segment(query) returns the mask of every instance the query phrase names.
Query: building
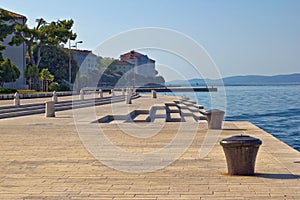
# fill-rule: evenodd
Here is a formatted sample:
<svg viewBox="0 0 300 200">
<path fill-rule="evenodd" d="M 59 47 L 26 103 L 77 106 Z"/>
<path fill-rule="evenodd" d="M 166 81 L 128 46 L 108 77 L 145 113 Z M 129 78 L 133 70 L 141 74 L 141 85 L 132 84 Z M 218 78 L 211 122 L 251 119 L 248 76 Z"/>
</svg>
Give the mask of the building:
<svg viewBox="0 0 300 200">
<path fill-rule="evenodd" d="M 73 55 L 73 56 L 77 62 L 77 63 L 79 67 L 80 73 L 88 73 L 94 71 L 97 67 L 97 61 L 98 57 L 90 51 L 88 50 L 84 50 L 72 49 L 71 51 Z"/>
<path fill-rule="evenodd" d="M 130 63 L 126 61 L 122 61 L 118 60 L 115 63 L 114 61 L 114 66 L 115 66 L 117 71 L 121 72 L 122 74 L 126 74 L 126 73 L 134 70 L 134 66 L 136 65 Z"/>
<path fill-rule="evenodd" d="M 141 75 L 145 77 L 155 77 L 156 73 L 155 68 L 155 60 L 150 59 L 147 55 L 144 55 L 140 53 L 133 50 L 120 56 L 120 61 L 126 62 L 134 65 L 134 70 L 135 74 Z"/>
<path fill-rule="evenodd" d="M 20 77 L 14 82 L 9 83 L 5 83 L 4 86 L 5 87 L 20 89 L 27 89 L 26 80 L 24 74 L 24 72 L 26 68 L 26 44 L 24 43 L 18 46 L 11 46 L 8 44 L 11 40 L 13 36 L 13 34 L 11 34 L 6 37 L 6 38 L 2 43 L 6 48 L 2 53 L 4 59 L 8 57 L 11 61 L 13 63 L 17 66 L 20 71 Z M 17 18 L 17 20 L 12 21 L 9 21 L 5 22 L 9 25 L 15 24 L 16 23 L 21 25 L 25 25 L 27 20 L 28 19 L 24 16 L 10 11 L 6 11 Z M 0 12 L 4 10 L 0 8 Z"/>
</svg>

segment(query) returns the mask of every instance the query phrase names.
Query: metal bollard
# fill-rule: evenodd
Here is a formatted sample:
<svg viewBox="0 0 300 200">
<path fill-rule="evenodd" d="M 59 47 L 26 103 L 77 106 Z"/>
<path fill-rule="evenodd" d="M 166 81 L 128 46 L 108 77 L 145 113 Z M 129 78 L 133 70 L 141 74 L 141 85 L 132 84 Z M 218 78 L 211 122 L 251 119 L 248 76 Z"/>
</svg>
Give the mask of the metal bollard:
<svg viewBox="0 0 300 200">
<path fill-rule="evenodd" d="M 80 100 L 84 100 L 84 91 L 82 90 L 80 90 Z"/>
<path fill-rule="evenodd" d="M 55 117 L 55 105 L 54 101 L 49 101 L 45 102 L 45 117 Z"/>
<path fill-rule="evenodd" d="M 59 102 L 58 101 L 58 99 L 56 91 L 53 91 L 52 101 L 55 103 Z"/>
<path fill-rule="evenodd" d="M 14 105 L 16 106 L 20 106 L 20 96 L 18 92 L 17 91 L 14 95 Z"/>
<path fill-rule="evenodd" d="M 236 135 L 238 136 L 234 136 L 227 138 L 223 139 L 220 143 L 223 147 L 223 151 L 224 151 L 227 163 L 228 173 L 230 175 L 254 175 L 255 169 L 255 164 L 256 158 L 259 148 L 259 146 L 263 143 L 260 139 L 245 135 Z"/>
<path fill-rule="evenodd" d="M 157 98 L 157 94 L 155 90 L 153 90 L 151 91 L 152 95 L 152 98 Z"/>
</svg>

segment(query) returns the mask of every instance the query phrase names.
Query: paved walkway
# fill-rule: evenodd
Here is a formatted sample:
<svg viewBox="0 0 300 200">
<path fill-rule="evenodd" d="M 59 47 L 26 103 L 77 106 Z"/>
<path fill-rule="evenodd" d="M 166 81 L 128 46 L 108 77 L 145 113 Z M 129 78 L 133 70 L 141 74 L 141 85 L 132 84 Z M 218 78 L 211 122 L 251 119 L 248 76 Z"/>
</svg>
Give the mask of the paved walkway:
<svg viewBox="0 0 300 200">
<path fill-rule="evenodd" d="M 300 199 L 300 153 L 248 122 L 226 122 L 216 144 L 205 158 L 199 158 L 199 149 L 204 149 L 215 141 L 205 141 L 206 146 L 201 147 L 207 132 L 207 126 L 204 122 L 196 123 L 183 123 L 171 122 L 163 124 L 157 123 L 150 123 L 122 124 L 115 123 L 91 124 L 89 120 L 93 118 L 90 111 L 83 108 L 74 113 L 70 110 L 56 113 L 57 118 L 45 118 L 43 114 L 23 117 L 0 120 L 0 199 L 86 199 L 90 200 L 99 199 Z M 177 160 L 163 168 L 150 172 L 137 172 L 141 169 L 148 169 L 156 164 L 156 160 L 144 160 L 142 166 L 131 165 L 136 162 L 128 157 L 123 157 L 120 163 L 115 159 L 121 155 L 110 152 L 110 147 L 98 145 L 89 141 L 94 148 L 102 148 L 101 156 L 107 156 L 101 162 L 92 155 L 93 148 L 86 148 L 86 142 L 83 135 L 77 134 L 81 129 L 74 126 L 74 120 L 86 130 L 93 126 L 100 128 L 113 145 L 126 152 L 135 155 L 154 152 L 164 148 L 178 136 L 179 130 L 184 130 L 181 140 L 173 151 L 169 151 L 169 158 L 176 154 L 175 150 L 181 149 L 181 144 L 192 140 L 191 144 L 183 154 Z M 225 156 L 218 142 L 223 138 L 242 133 L 262 139 L 263 143 L 259 151 L 256 167 L 256 176 L 227 176 Z M 105 105 L 97 107 L 94 111 L 96 118 L 113 113 L 121 114 L 134 109 L 147 109 L 152 104 L 158 104 L 175 100 L 175 97 L 161 97 L 152 100 L 149 96 L 143 96 L 127 106 L 124 102 L 113 105 Z M 150 136 L 146 134 L 158 127 L 159 131 L 155 134 Z M 133 135 L 141 132 L 145 135 Z M 161 165 L 166 160 L 161 159 Z M 196 132 L 193 131 L 196 124 Z M 165 153 L 160 155 L 165 157 Z M 104 163 L 112 167 L 107 167 Z M 132 172 L 123 172 L 127 170 Z"/>
<path fill-rule="evenodd" d="M 51 97 L 46 97 L 44 98 L 36 98 L 20 99 L 21 105 L 26 104 L 40 103 L 44 103 L 45 101 L 49 101 L 53 98 Z M 1 110 L 1 106 L 10 106 L 14 105 L 14 100 L 12 99 L 8 100 L 0 100 L 0 108 Z M 77 99 L 79 99 L 79 95 L 75 95 L 71 96 L 59 96 L 58 99 L 59 101 L 63 101 L 72 100 L 72 98 Z M 107 92 L 104 92 L 103 95 L 105 97 L 110 96 Z M 90 98 L 93 96 L 91 95 L 85 95 L 86 98 Z M 119 94 L 121 93 L 117 93 L 115 94 Z"/>
</svg>

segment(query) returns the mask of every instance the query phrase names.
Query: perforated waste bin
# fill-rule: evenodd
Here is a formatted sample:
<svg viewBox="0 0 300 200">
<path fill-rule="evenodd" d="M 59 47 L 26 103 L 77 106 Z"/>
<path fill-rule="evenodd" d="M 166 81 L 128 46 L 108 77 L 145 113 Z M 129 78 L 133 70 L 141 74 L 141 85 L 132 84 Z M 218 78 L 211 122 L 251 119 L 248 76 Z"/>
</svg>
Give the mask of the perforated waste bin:
<svg viewBox="0 0 300 200">
<path fill-rule="evenodd" d="M 239 135 L 223 139 L 220 143 L 223 147 L 223 148 L 226 158 L 228 170 L 228 174 L 231 175 L 254 175 L 254 173 L 256 158 L 259 148 L 259 147 L 262 143 L 261 139 L 256 138 L 246 135 Z"/>
</svg>

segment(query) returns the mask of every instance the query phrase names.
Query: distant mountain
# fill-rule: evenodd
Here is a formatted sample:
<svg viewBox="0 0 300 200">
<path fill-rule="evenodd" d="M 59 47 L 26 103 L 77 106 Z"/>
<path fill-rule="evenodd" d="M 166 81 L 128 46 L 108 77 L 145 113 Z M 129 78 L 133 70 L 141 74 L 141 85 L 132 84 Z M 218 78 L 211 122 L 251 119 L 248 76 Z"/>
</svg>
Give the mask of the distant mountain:
<svg viewBox="0 0 300 200">
<path fill-rule="evenodd" d="M 245 86 L 252 85 L 263 85 L 294 84 L 300 84 L 300 73 L 296 73 L 294 74 L 282 75 L 268 76 L 254 75 L 238 76 L 234 76 L 223 78 L 224 85 L 230 86 L 241 85 Z M 202 79 L 192 79 L 186 81 L 182 80 L 178 80 L 172 81 L 166 83 L 167 86 L 190 86 L 188 85 L 195 86 L 205 86 L 220 85 L 220 80 Z"/>
<path fill-rule="evenodd" d="M 267 76 L 259 76 L 255 75 L 245 76 L 236 76 L 228 77 L 223 79 L 225 85 L 264 85 L 283 84 L 300 84 L 300 74 L 298 73 L 294 74 L 285 75 Z"/>
</svg>

